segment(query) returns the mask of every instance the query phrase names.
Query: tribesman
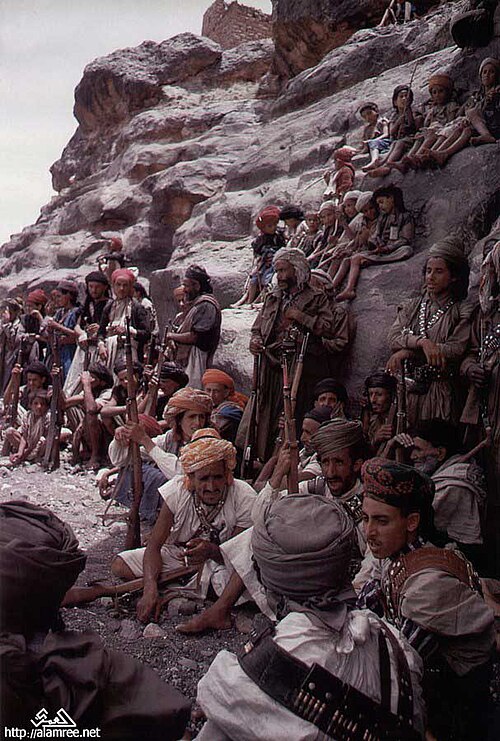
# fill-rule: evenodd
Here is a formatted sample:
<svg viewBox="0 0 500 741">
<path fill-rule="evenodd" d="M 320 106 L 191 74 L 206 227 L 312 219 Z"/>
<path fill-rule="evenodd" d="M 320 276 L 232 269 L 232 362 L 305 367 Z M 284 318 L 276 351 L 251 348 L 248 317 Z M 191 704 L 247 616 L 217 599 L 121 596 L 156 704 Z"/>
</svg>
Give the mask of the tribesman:
<svg viewBox="0 0 500 741">
<path fill-rule="evenodd" d="M 363 417 L 365 434 L 372 450 L 377 454 L 381 454 L 387 443 L 393 436 L 395 429 L 395 415 L 396 407 L 395 402 L 397 382 L 394 376 L 382 371 L 374 373 L 365 380 L 365 391 L 364 408 L 368 414 Z"/>
<path fill-rule="evenodd" d="M 67 396 L 73 396 L 80 388 L 80 377 L 83 370 L 87 370 L 90 364 L 98 361 L 98 342 L 97 337 L 103 312 L 110 299 L 110 284 L 105 274 L 101 271 L 93 271 L 85 276 L 86 292 L 84 302 L 79 314 L 75 327 L 77 346 L 70 369 L 64 384 L 64 391 Z"/>
<path fill-rule="evenodd" d="M 460 388 L 459 367 L 467 347 L 470 331 L 470 311 L 464 300 L 467 296 L 469 273 L 469 267 L 460 242 L 454 237 L 447 237 L 430 247 L 424 270 L 425 289 L 423 296 L 410 301 L 398 309 L 398 316 L 389 332 L 388 341 L 393 354 L 387 364 L 387 370 L 394 374 L 401 372 L 404 360 L 409 378 L 408 389 L 408 422 L 411 427 L 420 420 L 439 418 L 458 423 L 462 406 Z"/>
<path fill-rule="evenodd" d="M 355 327 L 345 306 L 337 302 L 331 278 L 326 272 L 320 269 L 311 270 L 310 286 L 323 292 L 327 298 L 332 316 L 332 324 L 331 331 L 332 339 L 323 337 L 322 343 L 327 353 L 327 373 L 333 377 L 339 373 L 347 350 L 355 335 Z"/>
<path fill-rule="evenodd" d="M 435 487 L 433 502 L 435 528 L 445 537 L 446 541 L 455 543 L 478 570 L 483 571 L 483 542 L 481 522 L 483 518 L 486 495 L 486 482 L 482 469 L 473 459 L 459 454 L 460 441 L 455 426 L 444 420 L 424 420 L 408 433 L 402 433 L 391 439 L 386 450 L 386 456 L 395 447 L 399 445 L 410 451 L 410 459 L 415 469 L 431 477 Z"/>
<path fill-rule="evenodd" d="M 363 565 L 362 572 L 367 578 L 358 600 L 359 607 L 368 607 L 387 619 L 398 628 L 420 655 L 424 663 L 423 690 L 427 708 L 427 725 L 432 737 L 443 741 L 465 741 L 488 738 L 486 726 L 491 657 L 495 639 L 492 613 L 481 596 L 479 580 L 472 566 L 460 552 L 433 547 L 427 538 L 433 537 L 432 512 L 433 484 L 429 478 L 411 467 L 376 458 L 365 463 L 362 470 L 363 490 L 363 518 L 367 541 L 371 553 Z"/>
<path fill-rule="evenodd" d="M 20 315 L 23 307 L 14 299 L 8 299 L 2 303 L 1 309 L 2 313 L 0 320 L 0 396 L 3 396 L 11 376 L 12 370 L 17 361 L 17 358 L 25 331 L 20 319 Z"/>
<path fill-rule="evenodd" d="M 251 330 L 250 352 L 255 355 L 261 355 L 262 359 L 259 390 L 259 433 L 257 443 L 257 457 L 264 461 L 272 455 L 278 431 L 279 420 L 283 405 L 283 379 L 281 365 L 282 346 L 288 330 L 293 328 L 297 330 L 296 346 L 298 351 L 307 332 L 309 337 L 305 354 L 302 375 L 298 391 L 295 415 L 298 428 L 306 411 L 312 406 L 314 385 L 323 377 L 327 353 L 322 343 L 322 337 L 331 337 L 332 315 L 325 294 L 309 286 L 310 270 L 307 260 L 301 250 L 284 248 L 276 253 L 273 263 L 279 285 L 268 294 Z"/>
<path fill-rule="evenodd" d="M 213 406 L 210 396 L 204 392 L 187 387 L 180 389 L 171 396 L 164 412 L 164 418 L 170 428 L 163 434 L 158 422 L 142 414 L 143 421 L 137 424 L 130 422 L 116 430 L 108 451 L 112 465 L 116 471 L 129 463 L 129 445 L 132 440 L 142 446 L 142 476 L 144 487 L 144 493 L 141 505 L 141 517 L 155 522 L 158 505 L 158 487 L 182 473 L 179 457 L 182 448 L 190 441 L 197 430 L 208 426 Z M 123 504 L 131 505 L 131 473 L 127 471 L 117 488 L 116 499 Z"/>
<path fill-rule="evenodd" d="M 152 741 L 172 741 L 181 737 L 189 717 L 189 702 L 175 689 L 167 684 L 151 669 L 123 653 L 108 649 L 95 632 L 66 631 L 58 609 L 85 566 L 86 557 L 80 549 L 72 529 L 47 509 L 24 501 L 10 501 L 0 504 L 0 579 L 2 586 L 0 618 L 0 650 L 2 657 L 2 681 L 0 685 L 0 705 L 2 709 L 2 722 L 11 727 L 24 726 L 27 718 L 35 718 L 42 707 L 48 708 L 51 715 L 62 704 L 84 737 L 94 737 L 96 727 L 104 739 L 132 741 L 142 737 Z M 55 736 L 54 726 L 48 726 Z"/>
<path fill-rule="evenodd" d="M 106 304 L 102 313 L 99 328 L 97 335 L 99 359 L 109 367 L 113 368 L 117 360 L 124 356 L 124 345 L 126 334 L 126 320 L 130 319 L 130 331 L 132 343 L 132 349 L 134 361 L 142 362 L 144 348 L 151 335 L 151 330 L 148 312 L 133 296 L 135 279 L 134 273 L 127 269 L 121 268 L 114 271 L 111 277 L 112 288 L 115 298 Z"/>
<path fill-rule="evenodd" d="M 183 282 L 185 300 L 188 304 L 187 310 L 179 327 L 176 331 L 167 333 L 166 337 L 167 341 L 174 342 L 176 347 L 175 361 L 184 368 L 189 378 L 189 384 L 191 388 L 202 389 L 202 377 L 207 367 L 211 365 L 214 354 L 219 342 L 221 327 L 221 310 L 218 302 L 213 295 L 213 289 L 210 277 L 204 268 L 197 265 L 191 265 L 186 271 Z"/>
<path fill-rule="evenodd" d="M 487 252 L 482 264 L 479 294 L 479 306 L 473 322 L 470 346 L 461 367 L 461 373 L 472 383 L 461 421 L 482 436 L 484 427 L 491 428 L 492 439 L 486 460 L 486 469 L 488 488 L 484 534 L 488 560 L 488 572 L 495 578 L 500 578 L 500 244 L 498 233 L 491 249 L 491 241 L 486 244 Z"/>
<path fill-rule="evenodd" d="M 120 553 L 113 562 L 112 571 L 126 580 L 144 576 L 144 594 L 137 607 L 138 619 L 146 622 L 152 615 L 157 619 L 161 606 L 158 585 L 159 576 L 184 566 L 198 568 L 201 573 L 199 583 L 202 595 L 206 596 L 210 583 L 219 594 L 230 578 L 223 565 L 220 545 L 252 525 L 251 512 L 256 492 L 245 482 L 234 479 L 233 473 L 236 463 L 236 450 L 230 442 L 222 439 L 215 429 L 205 428 L 197 431 L 181 451 L 180 457 L 183 473 L 159 489 L 164 502 L 157 522 L 148 541 L 147 547 Z"/>
<path fill-rule="evenodd" d="M 11 415 L 11 424 L 4 430 L 4 445 L 2 454 L 7 455 L 11 452 L 16 452 L 20 442 L 20 432 L 18 428 L 31 408 L 31 403 L 35 394 L 41 390 L 47 391 L 49 387 L 51 376 L 46 366 L 37 360 L 27 365 L 24 371 L 25 384 L 21 383 L 24 369 L 18 364 L 14 365 L 9 383 L 5 391 L 4 400 L 5 411 L 10 411 L 16 394 L 18 397 L 17 420 L 13 420 Z"/>
<path fill-rule="evenodd" d="M 199 741 L 272 739 L 300 741 L 323 738 L 393 738 L 418 741 L 424 733 L 424 708 L 420 690 L 421 664 L 416 653 L 401 635 L 370 611 L 354 609 L 354 592 L 349 576 L 355 532 L 352 521 L 339 503 L 320 496 L 291 495 L 268 504 L 254 524 L 252 536 L 253 553 L 268 602 L 275 607 L 278 624 L 260 617 L 238 657 L 226 650 L 220 651 L 198 686 L 198 700 L 208 720 L 198 737 Z"/>
<path fill-rule="evenodd" d="M 310 446 L 315 450 L 321 471 L 320 475 L 299 484 L 300 495 L 321 496 L 329 500 L 334 500 L 340 504 L 356 528 L 356 546 L 353 550 L 350 569 L 352 578 L 358 569 L 365 551 L 366 543 L 361 524 L 361 484 L 359 476 L 366 453 L 361 423 L 335 419 L 321 425 L 310 441 Z M 253 558 L 250 529 L 220 547 L 225 563 L 232 571 L 231 577 L 218 600 L 205 611 L 188 622 L 177 626 L 177 631 L 185 633 L 198 633 L 206 630 L 229 628 L 231 624 L 231 608 L 241 600 L 252 599 L 265 616 L 275 619 L 276 615 L 273 607 L 269 603 L 258 576 Z M 251 516 L 255 522 L 270 502 L 288 495 L 281 487 L 290 469 L 290 450 L 285 447 L 280 453 L 272 475 L 255 501 Z"/>
<path fill-rule="evenodd" d="M 47 338 L 48 332 L 55 332 L 60 348 L 59 352 L 63 382 L 68 375 L 76 349 L 76 342 L 77 334 L 75 330 L 80 310 L 78 303 L 78 284 L 72 280 L 65 279 L 60 281 L 54 293 L 55 304 L 57 308 L 53 317 L 45 317 L 41 329 L 43 335 Z M 45 360 L 49 368 L 52 363 L 52 353 L 50 349 Z"/>
</svg>

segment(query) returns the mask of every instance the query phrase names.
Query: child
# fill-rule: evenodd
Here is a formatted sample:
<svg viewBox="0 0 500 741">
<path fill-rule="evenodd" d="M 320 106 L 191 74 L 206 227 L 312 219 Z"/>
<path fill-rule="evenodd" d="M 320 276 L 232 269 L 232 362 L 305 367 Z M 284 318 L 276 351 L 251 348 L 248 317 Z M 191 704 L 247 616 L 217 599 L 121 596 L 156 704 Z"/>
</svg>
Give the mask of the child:
<svg viewBox="0 0 500 741">
<path fill-rule="evenodd" d="M 410 257 L 413 252 L 412 243 L 414 236 L 414 224 L 410 213 L 405 208 L 402 191 L 397 186 L 389 185 L 375 190 L 374 197 L 380 212 L 377 222 L 375 233 L 368 243 L 366 251 L 360 252 L 347 259 L 348 263 L 343 266 L 343 274 L 338 273 L 334 281 L 335 287 L 339 287 L 348 269 L 348 280 L 346 288 L 337 297 L 337 301 L 352 300 L 356 297 L 356 286 L 359 278 L 360 270 L 368 265 L 376 263 L 382 264 L 395 262 Z"/>
<path fill-rule="evenodd" d="M 297 238 L 297 242 L 294 246 L 302 250 L 306 256 L 310 256 L 313 251 L 316 239 L 319 233 L 320 225 L 320 219 L 318 211 L 311 209 L 305 211 L 305 219 L 303 223 L 305 227 Z"/>
<path fill-rule="evenodd" d="M 389 125 L 389 139 L 391 143 L 386 155 L 382 158 L 367 166 L 362 170 L 368 173 L 370 177 L 382 177 L 390 173 L 393 162 L 398 161 L 406 151 L 409 146 L 413 144 L 413 137 L 422 125 L 423 119 L 422 114 L 418 111 L 413 111 L 412 107 L 414 98 L 411 88 L 407 85 L 400 85 L 394 89 L 392 98 L 393 112 Z"/>
<path fill-rule="evenodd" d="M 280 212 L 280 220 L 284 221 L 285 225 L 284 236 L 286 244 L 289 248 L 296 247 L 295 241 L 301 236 L 302 228 L 300 232 L 298 231 L 303 222 L 304 216 L 303 210 L 299 206 L 291 205 L 283 206 Z"/>
<path fill-rule="evenodd" d="M 324 194 L 324 199 L 328 200 L 336 198 L 337 202 L 341 202 L 345 193 L 353 189 L 355 174 L 355 169 L 351 162 L 352 158 L 357 150 L 349 146 L 343 146 L 333 152 L 333 161 L 335 168 L 333 176 L 331 170 L 326 170 L 323 177 L 328 186 Z"/>
<path fill-rule="evenodd" d="M 385 151 L 387 151 L 390 145 L 388 138 L 388 132 L 389 122 L 387 118 L 379 116 L 379 111 L 378 106 L 374 103 L 366 102 L 359 108 L 358 115 L 365 123 L 362 134 L 362 144 L 357 150 L 357 154 L 370 153 L 370 164 L 379 158 L 381 149 L 374 145 L 370 147 L 370 143 L 378 139 L 387 142 Z"/>
<path fill-rule="evenodd" d="M 401 162 L 393 162 L 392 166 L 404 173 L 410 168 L 414 169 L 421 167 L 428 154 L 429 149 L 436 143 L 444 127 L 457 117 L 460 105 L 453 99 L 454 83 L 450 76 L 444 73 L 439 73 L 430 78 L 428 84 L 430 99 L 421 131 L 416 134 L 414 143 L 408 154 L 403 157 Z"/>
<path fill-rule="evenodd" d="M 443 129 L 441 138 L 429 152 L 430 158 L 440 166 L 444 165 L 452 155 L 464 148 L 469 142 L 475 145 L 495 143 L 500 137 L 500 60 L 488 57 L 482 61 L 479 70 L 479 75 L 481 84 L 479 90 L 471 96 L 460 110 L 460 115 L 450 124 Z"/>
<path fill-rule="evenodd" d="M 47 391 L 39 389 L 33 397 L 31 402 L 30 409 L 23 422 L 21 428 L 21 438 L 18 451 L 9 456 L 12 465 L 18 465 L 26 461 L 31 462 L 35 462 L 39 461 L 43 458 L 45 451 L 46 438 L 48 433 L 50 421 L 49 409 L 50 401 Z"/>
<path fill-rule="evenodd" d="M 252 243 L 254 258 L 254 264 L 249 280 L 249 285 L 241 299 L 232 306 L 238 307 L 246 303 L 252 304 L 258 296 L 271 282 L 274 272 L 272 263 L 274 254 L 281 248 L 285 246 L 285 239 L 282 232 L 277 229 L 280 218 L 280 209 L 275 206 L 266 206 L 259 214 L 255 222 L 261 233 Z"/>
</svg>

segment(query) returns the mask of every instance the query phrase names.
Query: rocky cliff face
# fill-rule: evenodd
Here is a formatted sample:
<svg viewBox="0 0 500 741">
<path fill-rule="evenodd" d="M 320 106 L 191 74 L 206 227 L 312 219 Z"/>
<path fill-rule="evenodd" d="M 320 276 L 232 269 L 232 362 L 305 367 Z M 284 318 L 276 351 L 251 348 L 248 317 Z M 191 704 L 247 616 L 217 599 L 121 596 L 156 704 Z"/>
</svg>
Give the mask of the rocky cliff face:
<svg viewBox="0 0 500 741">
<path fill-rule="evenodd" d="M 50 286 L 62 276 L 84 276 L 94 265 L 101 235 L 121 234 L 128 259 L 148 278 L 163 321 L 174 312 L 168 296 L 189 263 L 200 262 L 213 274 L 216 294 L 225 308 L 240 295 L 252 257 L 250 243 L 255 231 L 253 220 L 262 204 L 294 202 L 319 204 L 323 185 L 315 182 L 334 148 L 341 142 L 359 142 L 361 125 L 355 115 L 362 100 L 377 100 L 382 109 L 389 109 L 393 86 L 412 79 L 417 103 L 427 98 L 426 81 L 436 70 L 448 70 L 462 90 L 476 88 L 478 63 L 487 55 L 499 55 L 497 39 L 489 48 L 464 53 L 453 46 L 448 30 L 450 14 L 462 3 L 445 3 L 421 21 L 390 29 L 364 28 L 311 67 L 296 74 L 274 99 L 262 98 L 262 80 L 268 77 L 277 53 L 271 40 L 250 42 L 226 51 L 210 40 L 185 33 L 160 44 L 146 42 L 137 48 L 118 51 L 89 65 L 75 93 L 75 115 L 80 125 L 52 170 L 54 186 L 58 193 L 41 211 L 40 219 L 0 248 L 0 290 L 4 293 L 40 285 Z M 351 388 L 358 388 L 363 377 L 386 357 L 385 334 L 400 301 L 418 290 L 426 248 L 436 239 L 459 226 L 466 234 L 468 249 L 487 234 L 498 212 L 499 173 L 496 144 L 462 151 L 442 170 L 390 178 L 401 187 L 418 223 L 416 256 L 391 268 L 373 268 L 363 272 L 358 299 L 351 306 L 357 322 L 357 337 L 345 371 Z M 248 385 L 251 360 L 246 350 L 253 311 L 225 309 L 218 361 Z M 291 10 L 307 5 L 279 0 L 275 5 L 276 39 L 280 22 L 295 20 Z M 364 3 L 306 3 L 317 8 L 359 8 Z M 362 189 L 372 189 L 378 182 L 360 183 Z"/>
</svg>

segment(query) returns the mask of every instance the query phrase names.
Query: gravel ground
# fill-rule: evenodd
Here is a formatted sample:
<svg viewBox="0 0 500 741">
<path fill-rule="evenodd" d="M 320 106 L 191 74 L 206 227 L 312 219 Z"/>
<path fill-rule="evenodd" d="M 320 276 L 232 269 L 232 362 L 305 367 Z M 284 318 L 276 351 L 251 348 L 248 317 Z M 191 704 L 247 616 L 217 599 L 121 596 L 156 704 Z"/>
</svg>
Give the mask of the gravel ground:
<svg viewBox="0 0 500 741">
<path fill-rule="evenodd" d="M 138 596 L 123 596 L 116 604 L 112 598 L 101 598 L 85 606 L 62 609 L 62 616 L 67 628 L 78 630 L 93 630 L 99 634 L 107 647 L 120 650 L 150 665 L 168 682 L 172 684 L 194 702 L 197 682 L 206 671 L 217 652 L 223 648 L 234 651 L 241 646 L 250 627 L 253 614 L 252 608 L 242 608 L 235 611 L 235 627 L 230 630 L 213 632 L 202 636 L 185 637 L 175 630 L 175 625 L 187 619 L 185 612 L 201 609 L 196 603 L 185 600 L 175 600 L 162 612 L 158 626 L 149 626 L 146 635 L 152 630 L 158 633 L 158 637 L 144 637 L 145 626 L 135 620 L 135 604 Z M 68 464 L 63 462 L 60 469 L 49 474 L 36 465 L 25 465 L 14 469 L 0 468 L 0 500 L 24 499 L 49 508 L 72 527 L 87 555 L 86 569 L 80 576 L 77 584 L 84 585 L 95 580 L 118 581 L 111 576 L 109 567 L 112 557 L 123 549 L 126 527 L 124 523 L 125 509 L 119 506 L 112 506 L 109 511 L 112 516 L 104 526 L 101 518 L 107 504 L 100 498 L 93 475 L 85 472 L 74 472 Z"/>
</svg>

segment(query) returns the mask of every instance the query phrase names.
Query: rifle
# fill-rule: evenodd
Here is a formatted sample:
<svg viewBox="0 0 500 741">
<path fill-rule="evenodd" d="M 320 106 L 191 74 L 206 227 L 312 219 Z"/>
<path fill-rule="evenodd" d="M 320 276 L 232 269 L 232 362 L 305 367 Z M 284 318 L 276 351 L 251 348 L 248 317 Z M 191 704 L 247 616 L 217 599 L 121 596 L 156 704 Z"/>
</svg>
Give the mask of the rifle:
<svg viewBox="0 0 500 741">
<path fill-rule="evenodd" d="M 249 420 L 246 434 L 240 473 L 242 480 L 253 480 L 255 459 L 255 441 L 257 425 L 258 399 L 260 375 L 261 355 L 254 355 L 253 369 L 252 386 L 251 396 L 249 401 L 250 409 Z"/>
<path fill-rule="evenodd" d="M 53 330 L 48 330 L 49 344 L 51 348 L 52 358 L 52 394 L 50 408 L 50 424 L 47 436 L 45 452 L 43 462 L 43 468 L 48 471 L 52 471 L 58 468 L 60 464 L 60 435 L 62 424 L 62 411 L 61 407 L 62 395 L 62 387 L 61 366 L 58 337 Z"/>
<path fill-rule="evenodd" d="M 133 498 L 128 517 L 128 524 L 125 545 L 126 550 L 140 547 L 141 539 L 139 510 L 143 492 L 142 469 L 142 462 L 139 443 L 131 441 L 129 445 L 132 470 L 132 486 Z M 126 331 L 125 348 L 127 372 L 127 420 L 135 423 L 139 422 L 136 394 L 137 390 L 134 372 L 130 326 L 130 318 L 126 317 Z"/>
<path fill-rule="evenodd" d="M 145 413 L 150 415 L 155 416 L 157 403 L 161 368 L 169 352 L 169 342 L 166 337 L 171 330 L 172 323 L 170 319 L 164 330 L 163 341 L 158 350 L 158 355 L 155 369 L 147 390 L 149 395 L 148 401 L 144 410 Z"/>
<path fill-rule="evenodd" d="M 281 361 L 283 376 L 283 386 L 284 408 L 285 426 L 286 440 L 290 450 L 291 460 L 290 469 L 287 479 L 287 488 L 289 493 L 298 493 L 298 466 L 299 462 L 298 449 L 298 444 L 296 434 L 296 426 L 291 395 L 289 366 L 293 361 L 296 349 L 295 339 L 290 331 L 284 337 L 282 345 L 282 354 Z"/>
<path fill-rule="evenodd" d="M 6 349 L 7 337 L 2 325 L 0 323 L 0 394 L 4 395 L 3 394 L 4 381 L 5 371 L 5 361 Z"/>
<path fill-rule="evenodd" d="M 406 360 L 402 360 L 401 378 L 398 377 L 396 395 L 397 401 L 396 424 L 396 434 L 407 433 L 407 409 L 406 386 Z M 403 463 L 405 456 L 404 448 L 398 447 L 395 453 L 395 458 L 398 463 Z"/>
<path fill-rule="evenodd" d="M 303 334 L 301 346 L 295 369 L 291 390 L 292 413 L 295 414 L 297 395 L 303 371 L 304 360 L 310 335 L 309 330 Z"/>
<path fill-rule="evenodd" d="M 93 585 L 85 587 L 73 587 L 69 589 L 64 598 L 62 604 L 64 606 L 74 606 L 91 602 L 101 597 L 107 596 L 116 598 L 123 595 L 134 593 L 143 589 L 144 585 L 144 578 L 139 578 L 117 585 L 102 583 L 97 583 Z M 198 567 L 182 567 L 159 577 L 158 582 L 159 586 L 175 581 L 182 577 L 192 575 L 198 572 Z"/>
<path fill-rule="evenodd" d="M 18 415 L 18 410 L 20 391 L 20 376 L 17 376 L 19 382 L 15 384 L 12 393 L 12 399 L 10 407 L 10 425 L 13 427 L 17 427 Z M 21 340 L 21 347 L 18 352 L 16 360 L 16 364 L 22 365 L 22 357 L 23 353 L 22 342 Z"/>
</svg>

